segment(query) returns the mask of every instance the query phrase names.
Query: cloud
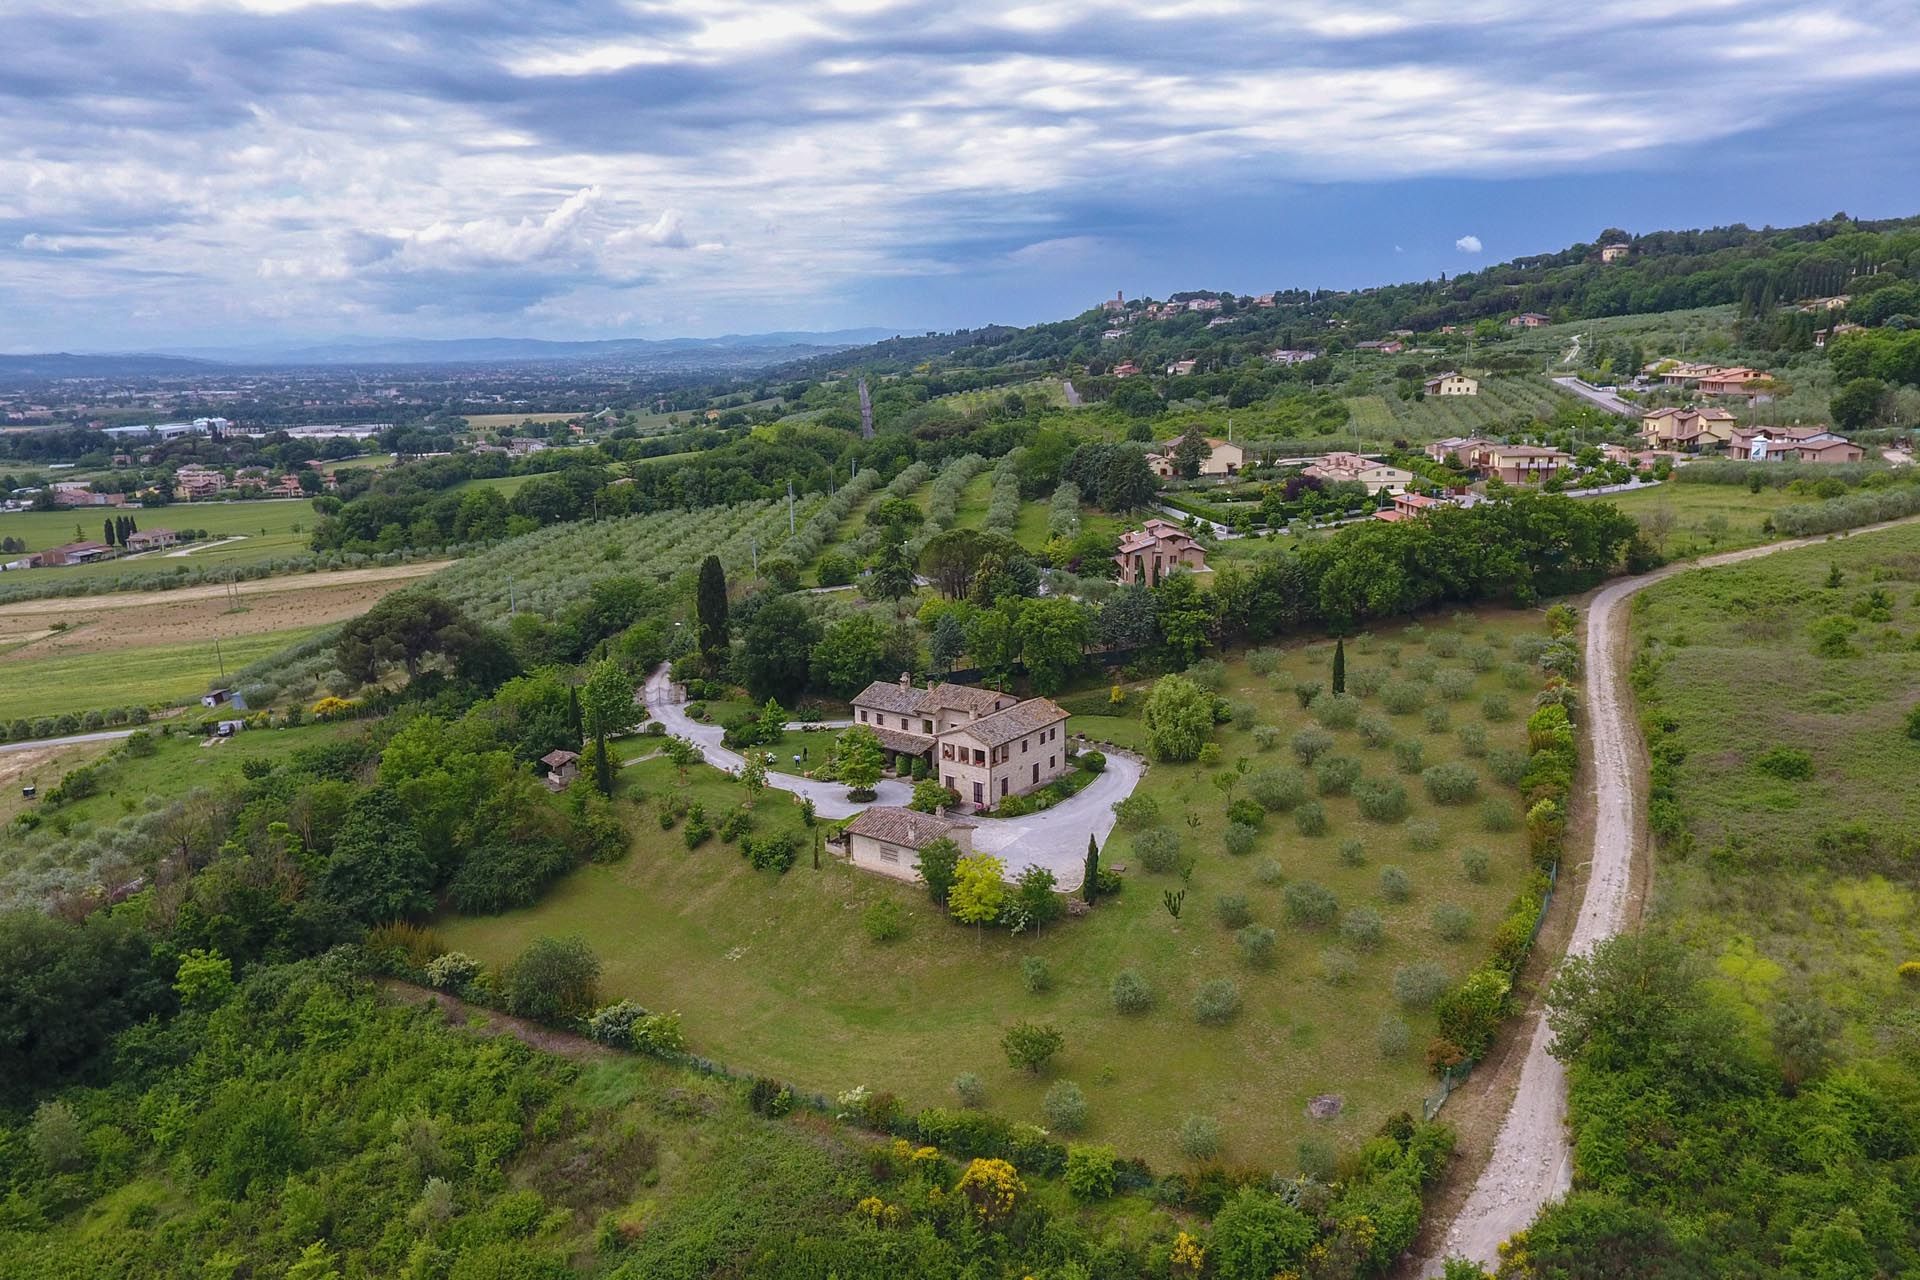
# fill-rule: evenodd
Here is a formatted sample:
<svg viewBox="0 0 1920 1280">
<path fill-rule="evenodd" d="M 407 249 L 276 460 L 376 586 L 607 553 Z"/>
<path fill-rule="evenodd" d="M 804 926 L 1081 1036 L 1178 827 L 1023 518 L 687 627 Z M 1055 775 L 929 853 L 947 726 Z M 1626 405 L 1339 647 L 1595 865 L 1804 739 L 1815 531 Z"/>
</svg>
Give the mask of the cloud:
<svg viewBox="0 0 1920 1280">
<path fill-rule="evenodd" d="M 432 314 L 458 330 L 479 322 L 742 324 L 871 321 L 834 309 L 886 282 L 1160 260 L 1200 225 L 1193 214 L 1218 193 L 1258 195 L 1304 184 L 1503 179 L 1665 165 L 1678 174 L 1734 137 L 1773 139 L 1798 120 L 1894 116 L 1920 72 L 1920 35 L 1907 0 L 1589 0 L 1576 27 L 1542 22 L 1537 0 L 1120 0 L 1096 10 L 1009 0 L 957 7 L 928 0 L 583 0 L 564 6 L 395 0 L 4 0 L 13 59 L 0 87 L 0 341 L 74 344 L 146 316 L 155 334 L 288 322 L 345 328 Z M 1212 262 L 1230 263 L 1234 246 L 1211 242 Z"/>
</svg>

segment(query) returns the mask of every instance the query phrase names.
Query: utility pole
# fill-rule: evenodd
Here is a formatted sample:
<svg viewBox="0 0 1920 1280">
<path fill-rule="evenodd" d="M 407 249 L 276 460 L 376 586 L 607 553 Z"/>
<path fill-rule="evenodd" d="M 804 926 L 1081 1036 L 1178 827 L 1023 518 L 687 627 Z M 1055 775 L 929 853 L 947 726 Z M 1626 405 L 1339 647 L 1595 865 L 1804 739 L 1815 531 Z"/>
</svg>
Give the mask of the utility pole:
<svg viewBox="0 0 1920 1280">
<path fill-rule="evenodd" d="M 792 482 L 790 479 L 787 484 L 787 494 L 789 502 L 789 531 L 791 536 L 795 531 L 795 502 Z"/>
<path fill-rule="evenodd" d="M 220 679 L 223 685 L 225 681 L 224 662 L 219 638 L 216 636 L 216 654 L 217 662 L 219 667 Z"/>
<path fill-rule="evenodd" d="M 753 571 L 756 577 L 758 573 L 758 558 L 757 539 L 750 538 L 750 546 L 752 557 Z"/>
<path fill-rule="evenodd" d="M 517 611 L 516 606 L 515 587 L 513 575 L 509 574 L 507 579 L 509 588 L 509 608 L 510 616 L 513 616 Z"/>
</svg>

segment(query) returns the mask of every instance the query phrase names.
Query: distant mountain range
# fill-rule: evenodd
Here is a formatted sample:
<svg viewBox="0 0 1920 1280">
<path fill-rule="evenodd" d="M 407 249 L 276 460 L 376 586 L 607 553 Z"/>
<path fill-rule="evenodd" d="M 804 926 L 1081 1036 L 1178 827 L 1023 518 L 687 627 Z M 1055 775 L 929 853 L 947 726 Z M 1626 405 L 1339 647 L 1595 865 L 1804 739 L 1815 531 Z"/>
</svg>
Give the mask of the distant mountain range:
<svg viewBox="0 0 1920 1280">
<path fill-rule="evenodd" d="M 620 363 L 642 368 L 681 368 L 762 366 L 872 343 L 895 336 L 899 329 L 859 328 L 829 331 L 790 331 L 697 338 L 560 341 L 501 337 L 433 340 L 400 338 L 339 340 L 298 345 L 178 348 L 128 353 L 53 353 L 0 356 L 0 377 L 38 378 L 140 376 L 182 376 L 218 372 L 233 366 L 263 367 L 497 363 L 567 361 Z"/>
</svg>

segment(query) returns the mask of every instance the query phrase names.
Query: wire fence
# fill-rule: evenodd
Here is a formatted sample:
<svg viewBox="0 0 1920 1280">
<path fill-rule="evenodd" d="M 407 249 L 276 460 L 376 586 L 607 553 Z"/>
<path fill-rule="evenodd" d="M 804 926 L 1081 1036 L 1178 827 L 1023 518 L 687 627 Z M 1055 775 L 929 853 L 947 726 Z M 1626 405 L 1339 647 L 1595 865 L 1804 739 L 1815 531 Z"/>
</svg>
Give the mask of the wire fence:
<svg viewBox="0 0 1920 1280">
<path fill-rule="evenodd" d="M 1431 1122 L 1454 1090 L 1463 1084 L 1479 1061 L 1470 1058 L 1441 1072 L 1434 1090 L 1423 1101 L 1423 1115 L 1425 1120 Z M 1529 936 L 1529 950 L 1543 927 L 1552 903 L 1557 883 L 1558 865 L 1557 860 L 1548 870 L 1548 885 Z"/>
</svg>

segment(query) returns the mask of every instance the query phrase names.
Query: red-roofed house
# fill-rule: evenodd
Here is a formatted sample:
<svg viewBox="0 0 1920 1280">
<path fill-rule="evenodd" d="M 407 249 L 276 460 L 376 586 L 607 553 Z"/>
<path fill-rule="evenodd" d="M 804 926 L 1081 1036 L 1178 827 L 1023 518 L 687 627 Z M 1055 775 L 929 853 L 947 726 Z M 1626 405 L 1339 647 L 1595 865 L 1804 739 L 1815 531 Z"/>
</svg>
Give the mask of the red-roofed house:
<svg viewBox="0 0 1920 1280">
<path fill-rule="evenodd" d="M 1119 581 L 1126 585 L 1156 586 L 1168 574 L 1179 568 L 1198 573 L 1206 570 L 1205 551 L 1187 531 L 1169 521 L 1155 518 L 1147 521 L 1142 529 L 1129 531 L 1122 536 L 1118 553 L 1114 558 L 1119 567 Z"/>
</svg>

